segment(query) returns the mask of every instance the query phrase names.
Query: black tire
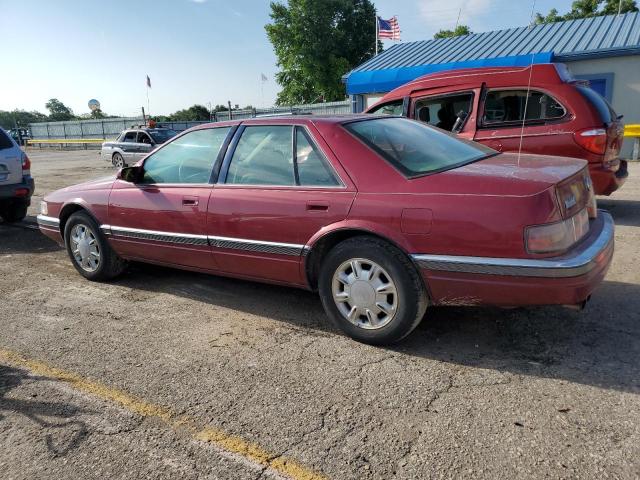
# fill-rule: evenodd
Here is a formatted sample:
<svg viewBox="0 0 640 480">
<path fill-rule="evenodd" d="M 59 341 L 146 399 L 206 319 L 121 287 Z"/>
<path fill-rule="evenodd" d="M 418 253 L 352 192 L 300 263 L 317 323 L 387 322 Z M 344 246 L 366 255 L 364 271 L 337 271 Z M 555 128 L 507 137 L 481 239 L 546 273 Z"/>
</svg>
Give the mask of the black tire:
<svg viewBox="0 0 640 480">
<path fill-rule="evenodd" d="M 82 211 L 80 211 L 72 214 L 65 224 L 64 236 L 65 244 L 69 257 L 77 271 L 84 277 L 93 281 L 102 281 L 109 280 L 119 275 L 126 269 L 127 263 L 116 254 L 111 247 L 95 221 L 90 215 Z M 95 270 L 89 271 L 82 267 L 72 252 L 71 246 L 72 242 L 70 238 L 73 230 L 78 225 L 87 227 L 92 234 L 97 244 L 99 255 L 99 262 Z"/>
<path fill-rule="evenodd" d="M 113 154 L 112 159 L 112 165 L 117 168 L 123 168 L 127 166 L 124 160 L 124 159 L 120 153 L 117 152 Z"/>
<path fill-rule="evenodd" d="M 5 222 L 10 223 L 14 223 L 22 221 L 26 217 L 28 208 L 28 202 L 21 200 L 10 200 L 0 206 L 0 216 Z"/>
<path fill-rule="evenodd" d="M 378 238 L 367 236 L 358 236 L 343 241 L 330 250 L 322 262 L 318 284 L 320 297 L 327 314 L 338 328 L 357 341 L 375 345 L 386 345 L 395 343 L 401 340 L 417 327 L 424 315 L 428 304 L 428 297 L 423 283 L 415 266 L 405 254 L 393 245 Z M 362 259 L 373 262 L 383 269 L 394 285 L 397 298 L 397 306 L 395 314 L 387 324 L 375 329 L 366 329 L 351 322 L 341 313 L 333 296 L 334 273 L 352 259 Z"/>
</svg>

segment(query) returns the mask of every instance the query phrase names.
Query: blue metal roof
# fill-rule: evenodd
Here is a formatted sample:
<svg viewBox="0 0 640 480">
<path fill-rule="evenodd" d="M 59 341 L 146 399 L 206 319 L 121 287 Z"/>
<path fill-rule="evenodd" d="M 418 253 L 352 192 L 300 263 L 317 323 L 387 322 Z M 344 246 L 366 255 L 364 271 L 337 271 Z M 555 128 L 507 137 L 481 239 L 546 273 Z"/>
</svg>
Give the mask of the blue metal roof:
<svg viewBox="0 0 640 480">
<path fill-rule="evenodd" d="M 444 39 L 410 42 L 396 44 L 354 69 L 343 77 L 347 84 L 347 93 L 351 94 L 387 91 L 427 73 L 457 68 L 466 68 L 482 66 L 504 66 L 529 65 L 534 53 L 534 63 L 559 62 L 619 55 L 640 54 L 640 11 L 625 14 L 604 16 L 480 33 Z"/>
</svg>

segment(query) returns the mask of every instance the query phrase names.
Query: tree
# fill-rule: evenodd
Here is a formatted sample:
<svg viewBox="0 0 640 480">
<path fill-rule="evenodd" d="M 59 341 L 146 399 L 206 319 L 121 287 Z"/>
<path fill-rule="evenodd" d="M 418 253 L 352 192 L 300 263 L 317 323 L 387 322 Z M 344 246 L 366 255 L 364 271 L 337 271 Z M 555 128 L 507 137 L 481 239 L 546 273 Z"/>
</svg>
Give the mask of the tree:
<svg viewBox="0 0 640 480">
<path fill-rule="evenodd" d="M 343 99 L 345 95 L 344 86 L 341 80 L 342 75 L 371 57 L 375 51 L 375 9 L 371 0 L 289 0 L 287 5 L 277 2 L 271 2 L 271 22 L 265 26 L 267 35 L 273 46 L 280 70 L 276 75 L 276 80 L 283 89 L 278 93 L 276 103 L 280 105 L 287 105 L 299 103 L 310 103 L 320 99 L 331 101 Z"/>
<path fill-rule="evenodd" d="M 449 38 L 459 36 L 468 35 L 472 33 L 467 25 L 459 25 L 453 30 L 440 30 L 434 35 L 434 39 Z"/>
<path fill-rule="evenodd" d="M 10 111 L 0 111 L 0 126 L 6 129 L 11 129 L 16 127 L 16 125 L 20 127 L 25 127 L 32 123 L 43 122 L 47 120 L 47 116 L 39 112 L 35 111 L 28 112 L 23 110 L 16 110 Z"/>
<path fill-rule="evenodd" d="M 173 113 L 174 114 L 169 115 L 169 119 L 172 121 L 204 121 L 210 119 L 210 112 L 205 106 L 196 104 L 186 109 L 180 110 Z"/>
<path fill-rule="evenodd" d="M 52 121 L 62 121 L 74 119 L 75 117 L 71 109 L 55 98 L 51 98 L 44 106 L 50 111 L 49 120 Z"/>
<path fill-rule="evenodd" d="M 96 109 L 91 111 L 90 116 L 94 119 L 101 119 L 108 118 L 108 115 L 103 112 L 100 108 L 98 108 Z"/>
<path fill-rule="evenodd" d="M 537 12 L 534 22 L 536 24 L 543 24 L 576 19 L 586 18 L 621 13 L 634 12 L 639 11 L 635 0 L 577 0 L 572 3 L 572 7 L 570 11 L 564 15 L 559 15 L 557 9 L 551 9 L 547 15 L 543 15 Z M 599 8 L 604 4 L 603 9 Z"/>
</svg>

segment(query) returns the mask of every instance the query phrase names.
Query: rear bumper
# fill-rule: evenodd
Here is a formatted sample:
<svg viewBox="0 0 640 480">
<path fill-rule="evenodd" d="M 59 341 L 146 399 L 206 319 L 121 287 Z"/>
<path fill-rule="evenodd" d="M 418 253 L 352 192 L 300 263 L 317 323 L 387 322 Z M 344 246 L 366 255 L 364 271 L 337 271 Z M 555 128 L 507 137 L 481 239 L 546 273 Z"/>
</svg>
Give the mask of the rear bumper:
<svg viewBox="0 0 640 480">
<path fill-rule="evenodd" d="M 0 186 L 0 199 L 8 199 L 17 198 L 24 199 L 30 204 L 30 199 L 33 194 L 35 186 L 35 183 L 33 178 L 29 176 L 23 178 L 22 182 L 16 184 L 6 185 Z M 17 195 L 16 191 L 21 189 L 27 189 L 29 193 L 25 194 Z"/>
<path fill-rule="evenodd" d="M 610 265 L 614 249 L 614 225 L 612 217 L 604 211 L 599 211 L 598 218 L 592 222 L 589 235 L 574 249 L 565 255 L 543 259 L 515 259 L 417 254 L 411 256 L 418 266 L 429 288 L 432 300 L 436 304 L 517 306 L 524 305 L 576 304 L 585 300 L 602 281 Z"/>
<path fill-rule="evenodd" d="M 620 160 L 620 165 L 618 170 L 614 172 L 612 171 L 603 169 L 600 165 L 595 166 L 589 165 L 590 176 L 591 176 L 594 187 L 594 192 L 598 195 L 609 195 L 620 188 L 625 182 L 628 177 L 628 166 L 626 160 Z"/>
</svg>

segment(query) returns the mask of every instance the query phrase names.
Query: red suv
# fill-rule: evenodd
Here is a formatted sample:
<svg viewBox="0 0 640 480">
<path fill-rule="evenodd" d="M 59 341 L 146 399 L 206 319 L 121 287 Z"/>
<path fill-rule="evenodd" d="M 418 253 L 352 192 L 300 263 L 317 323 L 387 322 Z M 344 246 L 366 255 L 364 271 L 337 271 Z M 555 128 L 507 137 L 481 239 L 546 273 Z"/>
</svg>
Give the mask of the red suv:
<svg viewBox="0 0 640 480">
<path fill-rule="evenodd" d="M 458 134 L 464 138 L 480 142 L 500 152 L 518 152 L 540 154 L 580 158 L 589 161 L 589 170 L 596 194 L 609 195 L 620 187 L 628 177 L 627 162 L 618 158 L 623 138 L 623 124 L 608 102 L 585 83 L 574 79 L 564 64 L 536 64 L 530 67 L 508 67 L 461 69 L 425 75 L 388 93 L 375 105 L 368 109 L 366 113 L 405 115 Z"/>
</svg>

